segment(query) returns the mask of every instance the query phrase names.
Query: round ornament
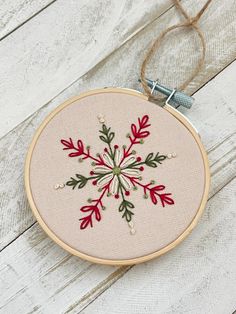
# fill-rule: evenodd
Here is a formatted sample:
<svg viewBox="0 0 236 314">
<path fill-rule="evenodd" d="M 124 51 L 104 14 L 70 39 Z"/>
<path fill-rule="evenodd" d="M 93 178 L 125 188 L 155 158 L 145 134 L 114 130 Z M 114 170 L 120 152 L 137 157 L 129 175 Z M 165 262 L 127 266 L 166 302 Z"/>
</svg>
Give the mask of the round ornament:
<svg viewBox="0 0 236 314">
<path fill-rule="evenodd" d="M 163 254 L 176 246 L 189 234 L 201 216 L 207 200 L 210 178 L 207 157 L 198 134 L 184 116 L 170 106 L 161 107 L 149 101 L 146 96 L 136 91 L 117 88 L 106 88 L 85 93 L 66 102 L 53 111 L 41 125 L 35 135 L 28 152 L 25 170 L 26 189 L 30 205 L 40 225 L 55 242 L 71 253 L 89 261 L 106 264 L 125 265 L 143 262 Z"/>
</svg>

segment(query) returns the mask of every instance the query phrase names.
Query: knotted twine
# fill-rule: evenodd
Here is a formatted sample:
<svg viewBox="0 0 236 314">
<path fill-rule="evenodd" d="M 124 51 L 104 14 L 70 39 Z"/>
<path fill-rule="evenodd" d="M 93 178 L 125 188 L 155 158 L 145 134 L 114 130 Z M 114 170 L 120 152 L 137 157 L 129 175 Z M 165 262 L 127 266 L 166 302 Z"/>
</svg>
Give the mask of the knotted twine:
<svg viewBox="0 0 236 314">
<path fill-rule="evenodd" d="M 140 76 L 142 85 L 146 95 L 149 97 L 149 100 L 154 101 L 162 100 L 165 98 L 161 98 L 152 94 L 151 89 L 147 84 L 145 77 L 146 69 L 151 59 L 160 46 L 161 43 L 167 34 L 176 29 L 184 27 L 189 27 L 193 29 L 197 34 L 199 38 L 202 47 L 201 51 L 201 55 L 193 72 L 191 76 L 182 83 L 177 89 L 180 90 L 184 90 L 189 84 L 196 76 L 202 68 L 204 64 L 205 60 L 206 45 L 205 40 L 203 33 L 198 25 L 199 20 L 208 7 L 212 0 L 208 0 L 202 8 L 195 17 L 190 17 L 184 9 L 179 0 L 173 0 L 174 4 L 184 17 L 186 21 L 174 25 L 164 30 L 151 46 L 146 55 L 141 67 L 141 72 Z"/>
</svg>

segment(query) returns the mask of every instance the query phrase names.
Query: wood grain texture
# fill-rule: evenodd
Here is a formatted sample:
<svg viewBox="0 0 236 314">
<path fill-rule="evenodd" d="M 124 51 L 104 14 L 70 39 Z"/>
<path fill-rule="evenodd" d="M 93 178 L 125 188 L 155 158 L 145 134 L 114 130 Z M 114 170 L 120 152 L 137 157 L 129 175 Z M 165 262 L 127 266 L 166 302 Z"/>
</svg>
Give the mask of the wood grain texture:
<svg viewBox="0 0 236 314">
<path fill-rule="evenodd" d="M 16 0 L 12 1 L 2 0 L 0 2 L 0 40 L 6 36 L 11 33 L 26 22 L 44 9 L 56 0 Z"/>
<path fill-rule="evenodd" d="M 163 282 L 165 275 L 168 282 L 165 287 L 169 294 L 179 296 L 179 294 L 173 293 L 171 282 L 177 275 L 181 276 L 184 266 L 188 267 L 185 271 L 186 282 L 188 278 L 188 273 L 192 271 L 192 262 L 201 257 L 200 269 L 204 266 L 205 260 L 213 259 L 215 254 L 221 254 L 217 246 L 216 251 L 210 245 L 216 241 L 217 233 L 212 231 L 217 220 L 222 230 L 221 235 L 228 230 L 227 220 L 221 210 L 222 199 L 216 194 L 235 177 L 236 168 L 235 127 L 232 122 L 234 118 L 230 111 L 234 100 L 227 89 L 227 94 L 217 89 L 229 74 L 235 72 L 236 62 L 196 93 L 195 97 L 199 104 L 193 108 L 194 113 L 189 112 L 189 117 L 193 113 L 203 133 L 203 137 L 209 153 L 212 176 L 211 199 L 201 223 L 189 238 L 175 250 L 155 261 L 138 266 L 117 268 L 91 264 L 71 256 L 61 249 L 48 238 L 37 224 L 28 230 L 0 253 L 0 291 L 4 291 L 1 297 L 0 313 L 23 313 L 32 311 L 36 313 L 77 313 L 104 292 L 115 282 L 123 276 L 128 276 L 129 270 L 140 267 L 135 274 L 146 283 L 147 277 L 152 277 L 152 272 L 156 271 L 155 279 L 160 275 L 157 270 L 162 267 Z M 146 295 L 151 295 L 155 286 L 154 280 L 149 287 L 145 286 Z M 212 130 L 211 124 L 217 129 L 221 129 L 221 133 L 210 137 Z M 156 307 L 156 299 L 149 299 L 151 311 Z M 107 308 L 117 303 L 112 298 L 108 299 L 106 304 Z M 139 291 L 141 301 L 137 304 L 141 307 L 145 305 L 143 294 Z M 227 204 L 236 201 L 232 194 L 227 196 Z M 215 105 L 222 110 L 217 110 L 212 119 L 208 112 L 214 112 Z M 227 208 L 227 212 L 230 216 L 233 207 Z M 233 252 L 225 249 L 224 256 L 227 252 L 233 256 Z M 131 305 L 131 301 L 125 298 L 121 305 L 125 304 L 125 299 Z M 150 267 L 150 273 L 142 273 Z M 115 308 L 113 313 L 119 313 L 119 309 Z M 211 99 L 212 93 L 216 93 L 215 98 Z M 102 308 L 99 302 L 98 308 L 101 312 Z M 222 247 L 223 245 L 226 238 L 222 238 Z M 205 245 L 204 250 L 197 250 Z M 142 287 L 142 285 L 137 285 L 137 289 Z M 121 312 L 125 314 L 125 307 Z M 222 124 L 225 119 L 228 123 Z M 232 271 L 226 267 L 227 272 Z M 205 268 L 206 273 L 210 268 Z M 214 291 L 214 285 L 210 292 Z M 113 294 L 117 294 L 118 289 Z M 190 256 L 185 252 L 189 252 Z"/>
<path fill-rule="evenodd" d="M 129 0 L 114 1 L 104 0 L 82 1 L 72 0 L 58 0 L 46 9 L 25 24 L 11 35 L 4 39 L 0 46 L 0 92 L 2 96 L 0 100 L 0 115 L 2 119 L 0 131 L 0 137 L 9 131 L 50 100 L 80 77 L 133 36 L 149 22 L 169 8 L 171 1 L 160 0 L 158 5 L 152 0 L 145 4 L 144 0 L 133 1 Z"/>
</svg>

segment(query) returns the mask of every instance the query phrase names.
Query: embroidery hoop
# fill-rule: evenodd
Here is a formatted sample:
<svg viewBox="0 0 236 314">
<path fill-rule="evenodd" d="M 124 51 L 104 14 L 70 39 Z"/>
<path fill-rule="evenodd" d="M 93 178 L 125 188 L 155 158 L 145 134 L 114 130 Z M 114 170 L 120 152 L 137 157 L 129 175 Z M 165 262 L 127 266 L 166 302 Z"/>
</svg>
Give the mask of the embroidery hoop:
<svg viewBox="0 0 236 314">
<path fill-rule="evenodd" d="M 166 246 L 155 252 L 135 258 L 130 259 L 118 260 L 104 259 L 85 254 L 75 249 L 61 240 L 47 225 L 45 221 L 42 218 L 37 208 L 33 198 L 30 183 L 30 164 L 33 151 L 39 137 L 41 133 L 54 116 L 72 103 L 88 96 L 103 93 L 117 93 L 126 94 L 138 97 L 144 100 L 148 101 L 148 97 L 139 92 L 133 90 L 121 88 L 107 88 L 103 89 L 98 89 L 83 93 L 68 100 L 51 112 L 38 129 L 29 148 L 25 165 L 25 184 L 27 196 L 32 210 L 37 220 L 43 229 L 53 241 L 54 241 L 68 252 L 91 262 L 110 265 L 128 265 L 141 263 L 157 257 L 169 251 L 175 247 L 186 238 L 196 225 L 202 214 L 206 204 L 209 190 L 210 180 L 210 174 L 207 156 L 199 136 L 194 128 L 188 120 L 180 113 L 170 106 L 167 105 L 162 108 L 166 110 L 186 127 L 195 140 L 201 153 L 205 172 L 205 179 L 204 192 L 202 198 L 201 203 L 195 216 L 189 225 L 180 236 Z"/>
</svg>

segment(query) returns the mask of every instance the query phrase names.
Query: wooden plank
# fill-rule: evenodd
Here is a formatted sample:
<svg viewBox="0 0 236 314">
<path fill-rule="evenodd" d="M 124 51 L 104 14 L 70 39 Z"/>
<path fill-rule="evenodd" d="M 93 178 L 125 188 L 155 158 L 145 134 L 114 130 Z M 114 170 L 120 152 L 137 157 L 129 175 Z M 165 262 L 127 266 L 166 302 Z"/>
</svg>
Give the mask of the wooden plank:
<svg viewBox="0 0 236 314">
<path fill-rule="evenodd" d="M 77 313 L 84 308 L 93 300 L 131 269 L 124 267 L 120 268 L 100 266 L 86 262 L 71 256 L 61 249 L 48 238 L 36 224 L 0 253 L 0 291 L 2 291 L 0 307 L 3 313 L 23 313 L 33 311 L 40 313 L 44 312 L 53 313 Z M 233 229 L 228 224 L 229 220 L 233 226 L 235 217 L 231 217 L 232 206 L 229 199 L 229 194 L 215 194 L 235 177 L 236 162 L 235 137 L 235 126 L 232 122 L 234 118 L 230 112 L 234 99 L 233 90 L 230 95 L 228 90 L 220 90 L 216 87 L 226 81 L 226 77 L 230 77 L 235 71 L 236 62 L 228 68 L 195 95 L 199 104 L 193 110 L 203 133 L 203 137 L 209 152 L 212 176 L 211 198 L 201 223 L 189 238 L 175 250 L 157 260 L 137 266 L 136 278 L 145 278 L 143 285 L 149 276 L 151 279 L 153 271 L 155 279 L 162 274 L 168 282 L 164 289 L 171 294 L 171 286 L 173 278 L 182 274 L 178 265 L 186 266 L 185 278 L 187 282 L 189 272 L 196 258 L 202 258 L 202 264 L 213 258 L 217 261 L 215 254 L 219 254 L 221 247 L 225 245 L 225 238 L 220 239 L 221 246 L 214 249 L 216 235 L 215 226 L 222 228 L 219 236 L 230 235 L 227 231 Z M 212 128 L 225 130 L 211 138 Z M 169 270 L 158 274 L 158 269 L 162 267 Z M 211 99 L 209 91 L 216 92 L 215 98 Z M 229 254 L 235 259 L 234 253 L 228 245 Z M 226 124 L 221 124 L 226 119 L 230 127 L 225 131 Z M 223 200 L 227 200 L 230 205 L 225 209 Z M 217 114 L 209 115 L 217 105 Z M 147 276 L 143 274 L 146 269 L 151 269 Z M 176 273 L 168 275 L 173 267 Z M 155 287 L 153 280 L 149 288 Z M 116 290 L 115 295 L 119 295 L 120 290 Z M 124 276 L 133 276 L 133 269 L 130 274 Z M 106 305 L 111 307 L 109 299 Z M 121 312 L 125 313 L 125 308 L 121 308 Z M 223 262 L 220 256 L 218 261 Z M 139 306 L 145 306 L 141 302 Z M 231 185 L 229 190 L 233 191 Z M 224 207 L 224 214 L 221 213 Z M 225 189 L 220 193 L 225 193 Z M 208 106 L 203 102 L 207 102 Z M 90 307 L 86 308 L 90 311 Z"/>
<path fill-rule="evenodd" d="M 18 28 L 47 7 L 56 0 L 33 0 L 29 1 L 25 0 L 17 0 L 11 1 L 1 0 L 0 3 L 0 40 L 1 40 L 8 35 Z"/>
<path fill-rule="evenodd" d="M 188 313 L 196 313 L 201 314 L 206 313 L 213 314 L 232 313 L 235 308 L 236 291 L 235 287 L 236 277 L 236 265 L 235 261 L 236 253 L 236 234 L 235 225 L 236 221 L 235 208 L 236 196 L 235 198 L 236 180 L 234 180 L 209 201 L 207 208 L 202 220 L 197 229 L 188 240 L 171 253 L 158 259 L 142 265 L 135 266 L 111 287 L 85 309 L 82 313 L 86 314 L 93 313 L 108 313 L 111 308 L 114 313 L 146 313 L 150 314 L 159 313 L 173 313 L 177 314 Z M 74 308 L 69 313 L 78 313 L 79 308 Z"/>
<path fill-rule="evenodd" d="M 130 0 L 112 1 L 107 0 L 91 1 L 66 0 L 66 6 L 64 0 L 58 0 L 2 41 L 0 45 L 0 95 L 0 114 L 1 118 L 0 137 L 1 137 L 54 97 L 80 77 L 133 36 L 148 23 L 168 9 L 171 4 L 171 0 L 160 0 L 157 6 L 156 0 L 151 0 L 147 3 L 142 0 L 135 1 Z"/>
</svg>

